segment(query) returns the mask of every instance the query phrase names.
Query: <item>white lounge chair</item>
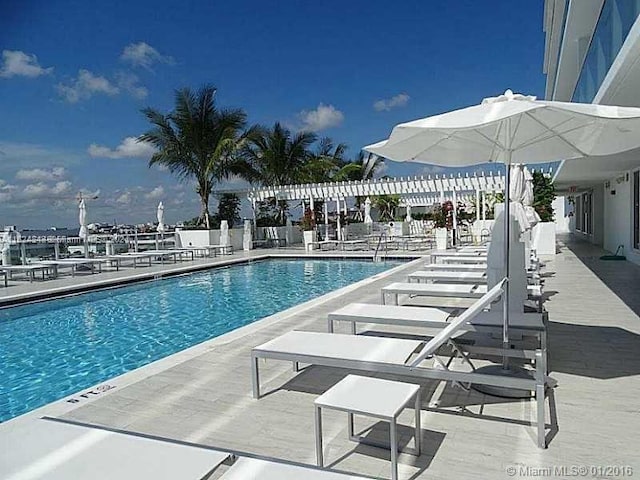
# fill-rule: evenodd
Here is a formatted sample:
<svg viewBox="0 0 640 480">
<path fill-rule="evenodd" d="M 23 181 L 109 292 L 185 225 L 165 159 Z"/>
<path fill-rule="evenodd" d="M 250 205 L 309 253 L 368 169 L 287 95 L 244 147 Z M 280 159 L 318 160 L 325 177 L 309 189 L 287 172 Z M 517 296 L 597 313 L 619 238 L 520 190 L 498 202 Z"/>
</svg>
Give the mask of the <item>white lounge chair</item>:
<svg viewBox="0 0 640 480">
<path fill-rule="evenodd" d="M 54 279 L 56 276 L 56 272 L 54 268 L 50 265 L 46 265 L 38 263 L 23 265 L 4 265 L 0 267 L 0 270 L 7 272 L 10 279 L 12 279 L 14 273 L 25 273 L 30 282 L 34 281 L 36 272 L 42 272 L 42 279 L 44 280 L 46 275 L 52 275 Z"/>
<path fill-rule="evenodd" d="M 451 370 L 436 355 L 438 349 L 446 343 L 452 343 L 454 338 L 467 323 L 501 296 L 503 292 L 501 281 L 461 315 L 453 320 L 427 343 L 415 340 L 392 338 L 327 333 L 292 331 L 252 349 L 251 357 L 253 397 L 260 398 L 259 359 L 273 359 L 293 362 L 295 370 L 302 363 L 355 370 L 464 383 L 482 384 L 535 392 L 537 417 L 536 421 L 538 446 L 545 448 L 545 408 L 544 401 L 547 387 L 555 383 L 546 376 L 546 366 L 543 361 L 536 362 L 533 379 L 481 374 Z M 537 350 L 496 349 L 481 347 L 482 354 L 529 359 L 542 359 L 543 351 Z M 432 359 L 438 368 L 425 368 L 423 362 L 428 358 Z M 474 347 L 465 347 L 468 353 L 473 353 Z"/>
<path fill-rule="evenodd" d="M 13 447 L 0 449 L 0 479 L 59 480 L 85 479 L 100 480 L 200 480 L 207 477 L 211 472 L 229 457 L 229 453 L 167 441 L 162 441 L 141 436 L 121 433 L 48 419 L 34 419 L 25 421 L 2 433 L 2 442 Z"/>
<path fill-rule="evenodd" d="M 408 275 L 408 282 L 423 282 L 430 283 L 437 282 L 464 283 L 474 283 L 483 284 L 487 282 L 487 278 L 486 271 L 479 270 L 477 271 L 426 271 L 416 271 Z"/>
<path fill-rule="evenodd" d="M 207 478 L 224 463 L 235 461 L 219 478 L 225 480 L 365 480 L 367 477 L 339 473 L 318 468 L 245 457 L 237 457 L 233 453 L 190 444 L 88 426 L 47 418 L 39 418 L 23 422 L 2 433 L 3 442 L 14 447 L 0 449 L 0 480 L 74 480 L 81 479 L 102 480 L 199 480 Z"/>
<path fill-rule="evenodd" d="M 204 246 L 214 251 L 217 255 L 230 255 L 234 253 L 234 249 L 232 245 L 211 244 L 209 245 Z"/>
<path fill-rule="evenodd" d="M 422 266 L 423 270 L 436 271 L 480 271 L 484 272 L 487 268 L 487 263 L 471 264 L 449 264 L 431 263 L 427 263 Z"/>
<path fill-rule="evenodd" d="M 487 284 L 451 284 L 443 283 L 427 284 L 403 282 L 394 282 L 382 288 L 381 291 L 382 304 L 386 304 L 386 299 L 388 295 L 392 295 L 394 299 L 394 304 L 398 306 L 398 299 L 399 295 L 403 294 L 411 296 L 426 297 L 465 298 L 479 298 L 487 293 L 488 289 Z M 542 295 L 542 289 L 540 285 L 527 285 L 528 296 L 539 301 Z"/>
<path fill-rule="evenodd" d="M 414 327 L 432 329 L 442 329 L 449 325 L 450 321 L 454 319 L 457 309 L 446 309 L 422 307 L 352 303 L 328 314 L 328 332 L 333 333 L 335 322 L 345 322 L 350 323 L 352 334 L 356 335 L 358 323 Z M 547 366 L 547 328 L 546 313 L 523 313 L 509 315 L 509 325 L 511 334 L 533 336 L 537 339 L 543 354 L 542 360 Z M 461 326 L 460 330 L 467 332 L 501 333 L 503 326 L 503 315 L 501 311 L 483 311 L 473 318 L 466 324 Z"/>
</svg>

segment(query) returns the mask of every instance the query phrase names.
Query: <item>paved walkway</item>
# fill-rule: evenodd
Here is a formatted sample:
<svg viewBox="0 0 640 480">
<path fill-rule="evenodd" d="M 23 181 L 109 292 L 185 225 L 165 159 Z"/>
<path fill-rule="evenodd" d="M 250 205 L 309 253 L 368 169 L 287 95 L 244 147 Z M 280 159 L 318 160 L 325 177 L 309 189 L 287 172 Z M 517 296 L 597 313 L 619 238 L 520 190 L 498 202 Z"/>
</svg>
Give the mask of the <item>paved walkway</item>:
<svg viewBox="0 0 640 480">
<path fill-rule="evenodd" d="M 531 402 L 500 399 L 424 381 L 424 397 L 439 389 L 441 411 L 434 411 L 425 399 L 422 416 L 424 454 L 419 457 L 400 455 L 400 478 L 436 479 L 473 478 L 575 478 L 569 469 L 576 467 L 630 466 L 640 476 L 640 457 L 637 452 L 640 436 L 640 322 L 637 312 L 640 305 L 640 268 L 627 262 L 604 262 L 597 259 L 602 251 L 586 244 L 568 244 L 560 246 L 560 253 L 547 264 L 546 292 L 549 315 L 551 375 L 560 382 L 554 394 L 559 428 L 546 451 L 536 448 L 534 430 L 521 424 L 531 413 Z M 326 331 L 326 313 L 352 301 L 379 303 L 381 285 L 406 277 L 406 271 L 275 322 L 269 322 L 240 337 L 207 349 L 196 357 L 185 360 L 126 387 L 119 388 L 62 416 L 67 419 L 305 463 L 315 463 L 313 416 L 313 399 L 350 372 L 340 369 L 312 367 L 294 375 L 288 363 L 269 361 L 261 370 L 265 390 L 273 391 L 258 401 L 251 398 L 250 348 L 292 329 Z M 358 446 L 347 440 L 346 415 L 328 411 L 325 416 L 326 464 L 339 470 L 385 478 L 390 476 L 388 451 L 366 446 Z M 401 442 L 408 442 L 412 431 L 411 411 L 401 416 Z M 370 435 L 381 438 L 386 435 L 385 427 L 376 423 Z M 584 478 L 611 478 L 590 470 Z M 371 427 L 372 423 L 359 418 L 357 428 Z M 566 476 L 553 468 L 566 466 Z"/>
</svg>

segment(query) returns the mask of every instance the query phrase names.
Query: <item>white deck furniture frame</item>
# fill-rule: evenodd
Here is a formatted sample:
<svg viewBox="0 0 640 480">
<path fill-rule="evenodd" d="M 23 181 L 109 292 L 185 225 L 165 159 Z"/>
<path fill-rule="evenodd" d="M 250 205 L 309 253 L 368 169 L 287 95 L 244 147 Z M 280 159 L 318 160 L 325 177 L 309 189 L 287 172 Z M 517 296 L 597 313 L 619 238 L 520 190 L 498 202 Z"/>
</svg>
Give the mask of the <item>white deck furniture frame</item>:
<svg viewBox="0 0 640 480">
<path fill-rule="evenodd" d="M 139 260 L 145 260 L 149 267 L 152 265 L 152 261 L 153 255 L 148 255 L 144 253 L 128 252 L 130 253 L 126 253 L 111 255 L 107 255 L 100 258 L 105 259 L 112 267 L 115 262 L 116 269 L 118 272 L 124 261 L 131 261 L 133 268 L 137 268 Z"/>
<path fill-rule="evenodd" d="M 42 279 L 45 280 L 45 274 L 47 275 L 52 274 L 53 278 L 56 278 L 56 270 L 52 266 L 35 263 L 37 264 L 21 265 L 11 265 L 1 266 L 0 269 L 1 270 L 6 272 L 11 280 L 14 272 L 21 273 L 25 273 L 30 282 L 33 282 L 35 279 L 35 273 L 39 271 L 42 273 Z"/>
<path fill-rule="evenodd" d="M 7 272 L 3 270 L 0 270 L 0 274 L 2 275 L 3 279 L 4 287 L 8 287 L 8 276 L 9 276 Z"/>
<path fill-rule="evenodd" d="M 234 253 L 234 249 L 232 245 L 230 245 L 210 244 L 212 245 L 207 245 L 203 247 L 208 248 L 212 250 L 217 254 L 222 255 L 230 255 Z"/>
<path fill-rule="evenodd" d="M 414 327 L 431 329 L 435 328 L 442 329 L 449 325 L 450 321 L 455 318 L 454 313 L 459 309 L 451 309 L 447 310 L 438 308 L 353 303 L 329 313 L 327 329 L 329 333 L 334 333 L 335 322 L 346 322 L 350 324 L 350 331 L 353 336 L 357 333 L 357 324 L 359 323 Z M 531 313 L 511 314 L 509 318 L 510 329 L 519 334 L 536 337 L 543 355 L 544 369 L 548 374 L 548 357 L 547 334 L 548 315 L 544 313 Z M 502 313 L 493 311 L 483 311 L 473 318 L 466 324 L 461 326 L 460 331 L 469 332 L 477 332 L 493 334 L 502 332 Z"/>
<path fill-rule="evenodd" d="M 394 282 L 381 288 L 381 295 L 382 305 L 386 304 L 386 299 L 388 295 L 392 295 L 394 299 L 394 305 L 399 305 L 398 299 L 399 295 L 403 294 L 411 296 L 424 297 L 455 298 L 480 298 L 488 292 L 488 286 L 485 284 L 456 284 L 438 283 L 432 284 L 401 282 Z M 536 301 L 540 304 L 542 300 L 542 287 L 539 285 L 527 285 L 528 296 Z"/>
<path fill-rule="evenodd" d="M 442 282 L 467 283 L 487 283 L 487 278 L 486 271 L 479 271 L 466 272 L 464 271 L 453 272 L 449 271 L 416 271 L 408 275 L 408 280 L 410 283 L 415 282 L 419 283 L 423 282 L 427 283 Z"/>
<path fill-rule="evenodd" d="M 534 362 L 533 378 L 517 378 L 451 370 L 437 358 L 436 351 L 443 345 L 450 342 L 463 326 L 501 296 L 503 291 L 504 280 L 453 321 L 427 343 L 415 340 L 312 332 L 292 331 L 252 349 L 251 356 L 253 398 L 261 397 L 259 367 L 259 359 L 272 359 L 292 362 L 296 372 L 300 363 L 355 370 L 469 384 L 482 384 L 514 389 L 534 391 L 536 405 L 537 446 L 546 448 L 545 421 L 545 401 L 547 389 L 555 386 L 555 381 L 546 376 L 546 367 L 541 349 L 525 350 L 481 347 L 465 347 L 468 352 L 524 359 Z M 432 358 L 439 368 L 427 368 L 421 365 L 427 357 Z"/>
<path fill-rule="evenodd" d="M 411 451 L 414 455 L 419 456 L 421 451 L 421 424 L 420 420 L 421 410 L 420 385 L 354 375 L 348 375 L 314 401 L 315 409 L 315 430 L 317 463 L 319 467 L 324 467 L 324 460 L 322 434 L 322 408 L 346 412 L 348 416 L 348 430 L 349 438 L 353 441 L 378 447 L 389 448 L 391 455 L 391 480 L 398 480 L 398 450 L 397 421 L 400 414 L 412 403 L 415 410 L 415 419 L 414 434 L 415 448 Z M 375 418 L 388 422 L 390 426 L 390 441 L 388 445 L 368 440 L 364 437 L 356 436 L 354 426 L 354 418 L 356 414 Z"/>
</svg>

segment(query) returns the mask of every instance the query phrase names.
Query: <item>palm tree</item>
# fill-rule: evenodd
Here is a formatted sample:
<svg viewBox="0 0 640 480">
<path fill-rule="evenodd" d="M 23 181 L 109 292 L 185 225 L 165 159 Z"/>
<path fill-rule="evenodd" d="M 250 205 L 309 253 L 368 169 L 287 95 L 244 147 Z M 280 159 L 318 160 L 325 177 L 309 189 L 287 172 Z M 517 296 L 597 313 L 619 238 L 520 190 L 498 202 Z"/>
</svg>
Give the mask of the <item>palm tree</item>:
<svg viewBox="0 0 640 480">
<path fill-rule="evenodd" d="M 247 141 L 243 149 L 243 156 L 251 167 L 253 180 L 262 185 L 285 185 L 299 182 L 304 168 L 310 157 L 309 147 L 316 141 L 317 137 L 314 133 L 305 131 L 294 134 L 288 129 L 276 122 L 272 128 L 256 127 L 247 135 Z"/>
<path fill-rule="evenodd" d="M 294 134 L 288 129 L 276 122 L 272 128 L 258 127 L 253 128 L 247 135 L 247 141 L 243 147 L 243 156 L 250 169 L 250 177 L 253 182 L 264 185 L 285 185 L 303 182 L 306 174 L 305 169 L 311 157 L 310 148 L 317 138 L 314 133 L 305 131 Z M 277 201 L 273 200 L 272 207 L 278 210 L 277 217 L 279 221 L 284 222 L 288 208 L 287 201 Z"/>
<path fill-rule="evenodd" d="M 138 138 L 138 142 L 148 142 L 158 149 L 149 162 L 149 166 L 158 165 L 164 166 L 182 180 L 194 179 L 201 204 L 201 212 L 198 220 L 199 224 L 210 228 L 209 201 L 213 189 L 216 184 L 234 174 L 246 177 L 251 176 L 246 165 L 237 154 L 245 138 L 242 133 L 246 123 L 246 114 L 241 109 L 218 109 L 215 104 L 216 88 L 208 85 L 195 92 L 187 88 L 176 91 L 175 98 L 175 109 L 166 115 L 152 108 L 147 108 L 142 111 L 153 127 Z"/>
</svg>

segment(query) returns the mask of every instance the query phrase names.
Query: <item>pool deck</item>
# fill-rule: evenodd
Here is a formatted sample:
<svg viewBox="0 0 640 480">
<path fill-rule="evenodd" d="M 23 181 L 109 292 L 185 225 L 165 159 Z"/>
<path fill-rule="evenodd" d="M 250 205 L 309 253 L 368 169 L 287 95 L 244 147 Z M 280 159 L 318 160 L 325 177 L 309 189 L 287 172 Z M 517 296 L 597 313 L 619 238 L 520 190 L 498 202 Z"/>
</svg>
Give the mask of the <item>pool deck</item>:
<svg viewBox="0 0 640 480">
<path fill-rule="evenodd" d="M 554 260 L 547 262 L 545 284 L 549 317 L 550 375 L 559 382 L 554 394 L 558 428 L 546 450 L 536 448 L 533 428 L 521 424 L 531 416 L 531 401 L 501 399 L 427 381 L 422 382 L 425 398 L 422 411 L 423 453 L 419 458 L 405 453 L 400 456 L 400 479 L 412 479 L 573 477 L 571 467 L 631 467 L 635 476 L 640 475 L 639 439 L 640 415 L 640 267 L 627 262 L 605 262 L 598 260 L 600 248 L 565 240 Z M 292 329 L 326 331 L 326 313 L 352 302 L 380 303 L 380 286 L 403 279 L 420 264 L 416 261 L 255 323 L 123 375 L 72 399 L 59 401 L 0 425 L 0 446 L 3 431 L 21 422 L 32 421 L 43 415 L 308 464 L 315 464 L 313 400 L 351 371 L 314 366 L 295 374 L 288 363 L 269 360 L 261 369 L 263 388 L 270 393 L 256 401 L 251 396 L 250 349 Z M 345 414 L 327 411 L 324 416 L 326 465 L 337 470 L 383 478 L 390 478 L 389 451 L 348 442 Z M 412 431 L 411 412 L 407 411 L 400 417 L 400 444 L 408 442 Z M 440 401 L 438 412 L 430 406 L 427 394 L 438 390 Z M 584 478 L 613 478 L 596 471 L 590 471 Z M 376 424 L 371 436 L 385 435 L 383 425 Z M 369 420 L 357 419 L 357 428 L 373 425 Z M 300 253 L 281 250 L 260 253 Z M 565 476 L 554 467 L 567 467 Z M 340 324 L 337 330 L 347 332 L 347 325 Z"/>
</svg>

